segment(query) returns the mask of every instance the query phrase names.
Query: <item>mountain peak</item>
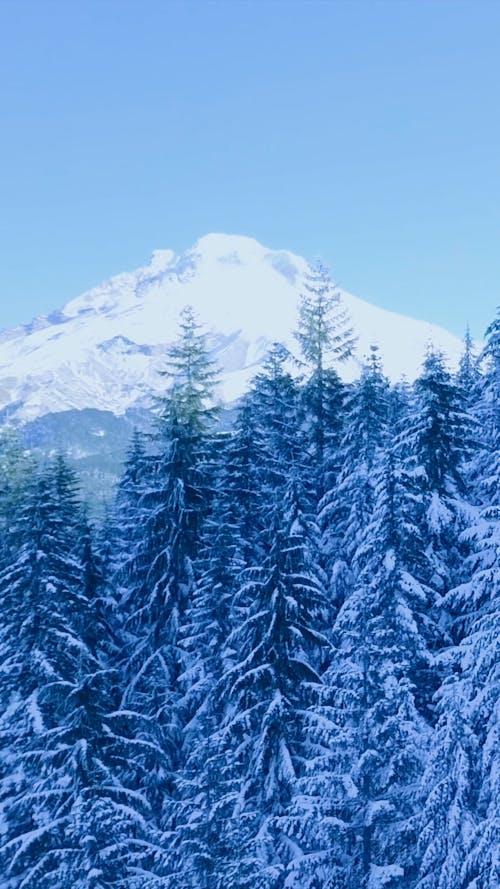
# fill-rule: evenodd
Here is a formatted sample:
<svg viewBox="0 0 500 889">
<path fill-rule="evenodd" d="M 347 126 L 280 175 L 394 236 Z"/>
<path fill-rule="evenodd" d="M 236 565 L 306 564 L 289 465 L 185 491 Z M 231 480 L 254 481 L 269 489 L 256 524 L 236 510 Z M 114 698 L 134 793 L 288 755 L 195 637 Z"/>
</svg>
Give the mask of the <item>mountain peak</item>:
<svg viewBox="0 0 500 889">
<path fill-rule="evenodd" d="M 190 303 L 210 331 L 214 354 L 222 369 L 224 396 L 229 402 L 243 393 L 273 341 L 280 340 L 294 352 L 297 348 L 294 334 L 306 260 L 286 250 L 270 250 L 251 237 L 211 232 L 198 240 L 194 246 L 178 256 L 170 249 L 154 250 L 148 266 L 115 276 L 66 304 L 63 309 L 14 332 L 6 332 L 0 343 L 0 409 L 15 411 L 21 420 L 69 409 L 95 408 L 121 414 L 133 406 L 151 406 L 152 396 L 164 383 L 158 372 L 163 366 L 166 347 L 177 335 L 179 310 Z M 359 337 L 356 355 L 339 369 L 345 379 L 354 379 L 372 343 L 378 342 L 386 374 L 395 381 L 404 374 L 410 381 L 418 373 L 429 339 L 449 356 L 451 364 L 456 364 L 461 351 L 461 341 L 440 328 L 380 309 L 345 292 L 340 294 Z"/>
<path fill-rule="evenodd" d="M 209 233 L 199 239 L 193 247 L 192 252 L 201 256 L 203 260 L 245 264 L 259 259 L 267 252 L 265 247 L 258 241 L 251 237 L 243 235 L 234 235 L 222 233 Z"/>
</svg>

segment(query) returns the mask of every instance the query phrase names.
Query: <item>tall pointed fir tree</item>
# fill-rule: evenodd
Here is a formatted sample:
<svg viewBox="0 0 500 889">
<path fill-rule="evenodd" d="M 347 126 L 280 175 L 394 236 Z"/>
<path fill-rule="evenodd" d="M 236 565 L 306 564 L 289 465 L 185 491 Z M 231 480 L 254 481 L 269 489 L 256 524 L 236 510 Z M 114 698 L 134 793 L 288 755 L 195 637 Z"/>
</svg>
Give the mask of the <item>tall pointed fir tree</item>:
<svg viewBox="0 0 500 889">
<path fill-rule="evenodd" d="M 227 814 L 220 828 L 224 852 L 213 886 L 265 887 L 271 889 L 296 883 L 295 876 L 302 866 L 304 857 L 315 842 L 307 812 L 296 810 L 294 804 L 299 779 L 304 773 L 307 759 L 315 754 L 313 724 L 319 703 L 321 650 L 329 644 L 321 631 L 326 611 L 325 595 L 313 556 L 315 549 L 314 526 L 300 508 L 300 484 L 290 480 L 284 502 L 273 510 L 270 547 L 264 567 L 248 570 L 246 579 L 234 599 L 234 627 L 226 643 L 233 663 L 221 678 L 218 693 L 225 706 L 221 729 L 214 736 L 214 741 L 224 752 L 221 762 L 221 793 L 218 804 Z"/>
<path fill-rule="evenodd" d="M 400 444 L 407 458 L 407 469 L 416 479 L 421 499 L 420 522 L 426 550 L 426 576 L 422 579 L 431 585 L 441 597 L 460 579 L 460 569 L 466 552 L 459 545 L 460 532 L 467 524 L 466 482 L 464 476 L 464 462 L 470 456 L 472 437 L 471 421 L 466 412 L 462 394 L 446 368 L 442 353 L 430 350 L 424 362 L 422 373 L 415 383 L 415 411 Z"/>
<path fill-rule="evenodd" d="M 459 628 L 455 635 L 461 643 L 447 653 L 447 661 L 452 667 L 439 693 L 438 703 L 440 718 L 434 735 L 433 748 L 424 783 L 425 798 L 422 816 L 421 844 L 422 860 L 418 889 L 485 889 L 499 882 L 500 812 L 499 711 L 500 568 L 500 324 L 498 317 L 487 330 L 482 376 L 479 382 L 479 402 L 475 407 L 483 432 L 480 446 L 473 460 L 472 473 L 479 508 L 476 519 L 463 534 L 472 550 L 466 564 L 470 578 L 448 593 L 447 603 Z"/>
<path fill-rule="evenodd" d="M 480 374 L 479 359 L 470 330 L 469 325 L 467 325 L 466 331 L 463 342 L 463 349 L 459 365 L 457 376 L 457 381 L 462 391 L 462 396 L 467 407 L 472 407 L 477 394 L 477 389 L 480 379 Z"/>
<path fill-rule="evenodd" d="M 463 689 L 462 696 L 467 702 L 467 715 L 475 737 L 480 755 L 474 761 L 476 781 L 474 786 L 480 788 L 474 800 L 474 832 L 468 837 L 466 861 L 462 873 L 463 883 L 476 889 L 482 889 L 500 882 L 500 722 L 500 312 L 488 328 L 484 353 L 483 385 L 480 400 L 483 416 L 487 421 L 483 448 L 485 453 L 477 461 L 482 478 L 478 485 L 478 498 L 481 505 L 480 520 L 473 533 L 472 548 L 472 579 L 469 591 L 466 587 L 460 591 L 459 609 L 467 615 L 465 636 L 460 647 Z"/>
<path fill-rule="evenodd" d="M 112 690 L 116 685 L 107 666 L 105 608 L 99 593 L 99 571 L 92 553 L 90 531 L 79 510 L 74 477 L 60 457 L 37 480 L 14 529 L 19 556 L 0 578 L 8 641 L 4 641 L 7 667 L 2 697 L 10 703 L 1 726 L 10 736 L 2 791 L 7 835 L 1 852 L 10 886 L 62 889 L 70 885 L 83 889 L 124 886 L 133 866 L 145 862 L 144 803 L 135 792 L 120 781 L 119 760 L 129 759 L 130 749 L 125 751 L 106 718 L 113 706 Z"/>
<path fill-rule="evenodd" d="M 253 481 L 258 498 L 252 524 L 258 535 L 255 545 L 254 558 L 266 558 L 272 541 L 271 530 L 275 504 L 283 500 L 291 476 L 298 473 L 303 483 L 305 476 L 305 468 L 302 456 L 302 445 L 299 432 L 301 412 L 299 387 L 289 368 L 291 361 L 290 353 L 281 343 L 275 343 L 269 351 L 261 371 L 255 377 L 245 406 L 250 413 L 250 421 L 255 431 L 254 445 L 255 473 Z"/>
<path fill-rule="evenodd" d="M 261 474 L 265 430 L 254 407 L 252 392 L 248 392 L 242 398 L 238 406 L 233 428 L 226 443 L 225 454 L 226 467 L 224 473 L 223 485 L 227 495 L 227 500 L 231 505 L 231 513 L 237 526 L 242 549 L 242 557 L 246 568 L 259 563 L 263 558 L 262 540 L 266 524 L 262 515 Z"/>
<path fill-rule="evenodd" d="M 445 650 L 460 639 L 460 624 L 454 622 L 447 596 L 453 587 L 467 579 L 467 557 L 471 549 L 465 533 L 470 524 L 472 513 L 471 500 L 467 487 L 466 462 L 470 459 L 474 438 L 474 424 L 466 409 L 463 391 L 448 371 L 442 354 L 431 349 L 425 358 L 421 374 L 415 382 L 413 409 L 398 437 L 398 444 L 403 461 L 403 470 L 413 489 L 413 520 L 422 542 L 420 547 L 415 548 L 411 570 L 428 593 L 426 631 L 426 641 L 430 651 L 435 655 L 434 664 L 421 679 L 417 689 L 419 709 L 432 724 L 439 717 L 434 694 L 447 674 Z"/>
<path fill-rule="evenodd" d="M 76 603 L 75 597 L 78 580 L 75 568 L 75 498 L 68 485 L 71 519 L 68 527 L 58 507 L 61 500 L 62 475 L 60 460 L 56 470 L 59 479 L 56 487 L 53 467 L 36 475 L 9 532 L 11 559 L 4 565 L 0 579 L 0 590 L 2 599 L 3 645 L 2 699 L 4 714 L 2 722 L 3 748 L 8 758 L 2 795 L 5 808 L 6 842 L 3 850 L 4 871 L 12 878 L 12 886 L 20 885 L 35 867 L 40 873 L 40 882 L 58 866 L 51 861 L 55 833 L 61 822 L 52 823 L 49 817 L 42 818 L 43 795 L 39 800 L 36 795 L 42 765 L 29 761 L 46 726 L 40 702 L 52 683 L 64 675 L 67 665 L 67 637 L 72 638 L 67 622 Z M 58 714 L 52 714 L 47 706 L 48 726 L 57 725 Z M 63 835 L 60 831 L 56 841 L 63 842 Z"/>
<path fill-rule="evenodd" d="M 344 396 L 344 388 L 332 363 L 345 361 L 352 354 L 355 338 L 339 292 L 332 283 L 327 269 L 319 262 L 314 266 L 310 266 L 305 275 L 303 292 L 300 300 L 298 329 L 296 335 L 304 361 L 310 369 L 311 373 L 303 390 L 306 412 L 305 438 L 313 477 L 311 493 L 316 500 L 320 499 L 335 482 L 336 454 L 342 430 L 342 412 Z"/>
<path fill-rule="evenodd" d="M 498 430 L 500 426 L 500 309 L 485 333 L 485 344 L 480 363 L 482 371 L 480 379 L 476 388 L 477 398 L 474 408 L 474 413 L 480 432 L 477 436 L 479 443 L 472 466 L 472 478 L 476 497 L 483 506 L 496 502 L 498 491 L 497 485 L 499 462 L 499 451 Z"/>
<path fill-rule="evenodd" d="M 194 566 L 199 556 L 202 527 L 209 510 L 211 495 L 210 467 L 212 426 L 217 413 L 214 403 L 216 372 L 209 358 L 207 340 L 190 307 L 182 311 L 179 337 L 169 350 L 165 375 L 170 385 L 158 406 L 158 433 L 154 442 L 155 452 L 145 458 L 136 456 L 143 463 L 140 482 L 131 480 L 131 495 L 142 531 L 134 549 L 125 583 L 123 630 L 127 653 L 121 710 L 131 738 L 139 734 L 143 742 L 141 763 L 144 779 L 143 788 L 164 833 L 164 845 L 169 854 L 169 879 L 175 880 L 180 867 L 176 853 L 174 826 L 179 795 L 177 781 L 185 759 L 184 726 L 189 716 L 185 709 L 186 691 L 184 675 L 189 668 L 181 642 L 184 627 L 195 590 Z"/>
<path fill-rule="evenodd" d="M 326 604 L 317 561 L 317 534 L 304 497 L 299 428 L 299 402 L 297 385 L 287 369 L 288 352 L 276 343 L 252 388 L 244 408 L 258 434 L 258 462 L 255 483 L 258 494 L 252 536 L 257 532 L 258 541 L 253 551 L 256 561 L 248 566 L 236 594 L 232 594 L 231 631 L 223 649 L 224 671 L 214 691 L 214 707 L 220 714 L 221 729 L 214 729 L 210 738 L 211 763 L 217 763 L 208 820 L 218 833 L 217 866 L 206 886 L 228 885 L 270 887 L 281 886 L 312 839 L 302 821 L 302 836 L 291 810 L 295 786 L 311 742 L 309 706 L 316 700 L 320 682 L 317 670 L 321 659 L 320 651 L 326 640 L 316 631 L 325 620 Z"/>
<path fill-rule="evenodd" d="M 333 631 L 334 653 L 324 681 L 330 690 L 339 734 L 331 749 L 331 785 L 324 798 L 325 811 L 343 841 L 344 871 L 333 885 L 347 889 L 375 889 L 382 886 L 411 887 L 416 871 L 416 788 L 422 773 L 430 730 L 416 708 L 414 678 L 420 664 L 425 665 L 430 659 L 419 615 L 427 595 L 408 567 L 409 553 L 415 542 L 416 529 L 412 524 L 407 492 L 393 454 L 390 450 L 377 469 L 373 513 L 354 555 L 354 584 L 339 612 Z"/>
<path fill-rule="evenodd" d="M 225 798 L 224 764 L 222 750 L 217 738 L 217 730 L 223 718 L 225 702 L 220 698 L 217 687 L 225 673 L 233 664 L 232 654 L 226 644 L 232 626 L 234 597 L 239 587 L 246 553 L 251 547 L 251 537 L 245 544 L 240 533 L 240 521 L 247 528 L 246 506 L 239 503 L 234 486 L 242 478 L 228 480 L 233 472 L 231 442 L 220 440 L 219 456 L 211 514 L 205 523 L 201 541 L 201 555 L 197 565 L 198 580 L 187 616 L 185 630 L 181 642 L 188 667 L 182 679 L 187 689 L 185 701 L 190 720 L 186 727 L 187 757 L 178 785 L 182 800 L 177 813 L 176 834 L 180 879 L 187 889 L 212 889 L 226 854 L 220 823 L 231 814 Z"/>
<path fill-rule="evenodd" d="M 352 385 L 345 402 L 345 430 L 341 443 L 338 458 L 340 470 L 333 486 L 327 492 L 319 504 L 319 522 L 323 538 L 322 546 L 324 557 L 329 574 L 333 601 L 340 605 L 352 583 L 352 576 L 354 556 L 371 516 L 374 500 L 374 472 L 386 440 L 388 411 L 388 383 L 383 374 L 377 348 L 373 347 L 369 358 L 363 366 L 360 379 Z"/>
<path fill-rule="evenodd" d="M 129 591 L 129 580 L 139 569 L 134 562 L 138 545 L 142 537 L 142 499 L 147 487 L 147 478 L 151 463 L 148 459 L 145 436 L 135 429 L 126 456 L 121 477 L 118 483 L 113 505 L 108 509 L 103 525 L 106 529 L 111 546 L 107 549 L 106 559 L 118 590 L 123 586 L 123 594 L 127 595 Z"/>
<path fill-rule="evenodd" d="M 224 672 L 232 669 L 240 654 L 227 639 L 232 622 L 241 619 L 241 608 L 235 605 L 243 568 L 259 572 L 269 560 L 269 552 L 273 544 L 276 506 L 285 496 L 289 479 L 296 470 L 300 449 L 298 434 L 298 387 L 286 367 L 291 357 L 283 346 L 274 343 L 261 371 L 256 378 L 238 413 L 236 428 L 225 449 L 226 465 L 219 478 L 213 513 L 207 525 L 204 537 L 203 558 L 208 563 L 195 594 L 191 617 L 189 645 L 197 644 L 199 655 L 190 662 L 195 665 L 197 694 L 200 681 L 208 691 L 205 705 L 196 715 L 194 725 L 200 728 L 200 718 L 203 724 L 204 747 L 193 744 L 184 786 L 188 796 L 184 808 L 185 828 L 182 832 L 182 843 L 188 870 L 184 877 L 185 884 L 199 887 L 212 886 L 217 874 L 227 873 L 227 868 L 235 865 L 235 839 L 219 829 L 223 817 L 230 820 L 232 772 L 227 763 L 228 754 L 216 729 L 226 712 L 227 702 L 220 690 Z"/>
</svg>

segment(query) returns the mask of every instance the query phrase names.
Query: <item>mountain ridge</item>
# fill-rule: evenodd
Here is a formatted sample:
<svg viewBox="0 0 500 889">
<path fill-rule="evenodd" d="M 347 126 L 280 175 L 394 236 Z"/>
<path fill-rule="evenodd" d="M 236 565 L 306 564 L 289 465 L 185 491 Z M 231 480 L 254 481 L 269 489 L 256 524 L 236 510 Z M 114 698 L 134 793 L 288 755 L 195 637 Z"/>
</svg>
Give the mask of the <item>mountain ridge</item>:
<svg viewBox="0 0 500 889">
<path fill-rule="evenodd" d="M 251 237 L 211 233 L 179 255 L 168 249 L 154 250 L 149 263 L 133 271 L 112 276 L 95 287 L 69 300 L 65 305 L 24 325 L 0 332 L 0 411 L 7 410 L 21 422 L 59 411 L 95 408 L 122 415 L 131 408 L 146 408 L 151 402 L 151 395 L 161 392 L 166 383 L 158 373 L 166 347 L 176 337 L 179 313 L 186 304 L 191 304 L 209 332 L 211 349 L 222 367 L 222 398 L 228 402 L 234 401 L 246 388 L 273 341 L 281 340 L 293 351 L 298 352 L 293 333 L 297 324 L 297 307 L 308 262 L 287 250 L 270 250 Z M 453 367 L 457 364 L 462 348 L 460 339 L 442 328 L 373 305 L 339 288 L 342 300 L 359 338 L 355 355 L 338 370 L 346 380 L 354 379 L 372 343 L 379 346 L 386 374 L 394 381 L 404 376 L 410 380 L 415 377 L 429 342 L 444 351 Z"/>
</svg>

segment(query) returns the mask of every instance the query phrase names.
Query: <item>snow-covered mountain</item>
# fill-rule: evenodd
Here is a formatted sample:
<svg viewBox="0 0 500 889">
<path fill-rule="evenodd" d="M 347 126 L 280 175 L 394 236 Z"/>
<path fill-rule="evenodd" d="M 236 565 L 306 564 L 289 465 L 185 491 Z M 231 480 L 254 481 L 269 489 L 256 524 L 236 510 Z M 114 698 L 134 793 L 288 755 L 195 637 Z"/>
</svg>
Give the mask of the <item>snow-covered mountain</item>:
<svg viewBox="0 0 500 889">
<path fill-rule="evenodd" d="M 163 367 L 165 346 L 177 335 L 179 311 L 187 304 L 192 305 L 211 332 L 213 351 L 223 370 L 223 396 L 230 402 L 244 391 L 272 341 L 281 340 L 296 352 L 293 332 L 297 324 L 297 306 L 307 262 L 290 252 L 270 250 L 251 238 L 210 233 L 179 257 L 169 250 L 154 251 L 150 264 L 133 272 L 120 274 L 74 299 L 52 314 L 35 318 L 31 324 L 0 333 L 0 407 L 24 422 L 49 413 L 92 408 L 121 415 L 129 409 L 149 406 L 152 392 L 158 392 L 165 383 L 157 371 Z M 403 376 L 414 378 L 430 341 L 446 353 L 453 367 L 461 351 L 461 341 L 443 329 L 380 309 L 342 290 L 342 296 L 359 338 L 356 355 L 341 371 L 344 377 L 353 378 L 373 342 L 379 345 L 387 374 L 393 381 Z"/>
</svg>

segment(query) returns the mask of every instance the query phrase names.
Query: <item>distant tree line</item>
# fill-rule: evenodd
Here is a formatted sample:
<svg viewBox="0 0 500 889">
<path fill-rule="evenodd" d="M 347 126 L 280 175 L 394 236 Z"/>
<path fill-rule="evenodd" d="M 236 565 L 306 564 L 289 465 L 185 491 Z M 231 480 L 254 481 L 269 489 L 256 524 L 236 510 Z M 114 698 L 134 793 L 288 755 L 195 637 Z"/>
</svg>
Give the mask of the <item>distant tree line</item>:
<svg viewBox="0 0 500 889">
<path fill-rule="evenodd" d="M 238 408 L 232 430 L 221 433 L 216 396 L 217 375 L 202 328 L 189 307 L 182 314 L 179 336 L 166 357 L 167 393 L 158 404 L 154 436 L 134 435 L 114 501 L 101 524 L 93 525 L 80 501 L 77 480 L 62 455 L 36 467 L 7 431 L 0 442 L 0 889 L 400 889 L 492 889 L 500 883 L 499 595 L 500 589 L 500 315 L 490 324 L 480 356 L 467 336 L 459 371 L 450 374 L 444 356 L 430 348 L 416 383 L 389 385 L 374 347 L 353 384 L 343 384 L 334 364 L 351 355 L 354 337 L 328 273 L 318 265 L 306 275 L 297 334 L 303 361 L 297 369 L 285 347 L 275 343 Z"/>
</svg>

